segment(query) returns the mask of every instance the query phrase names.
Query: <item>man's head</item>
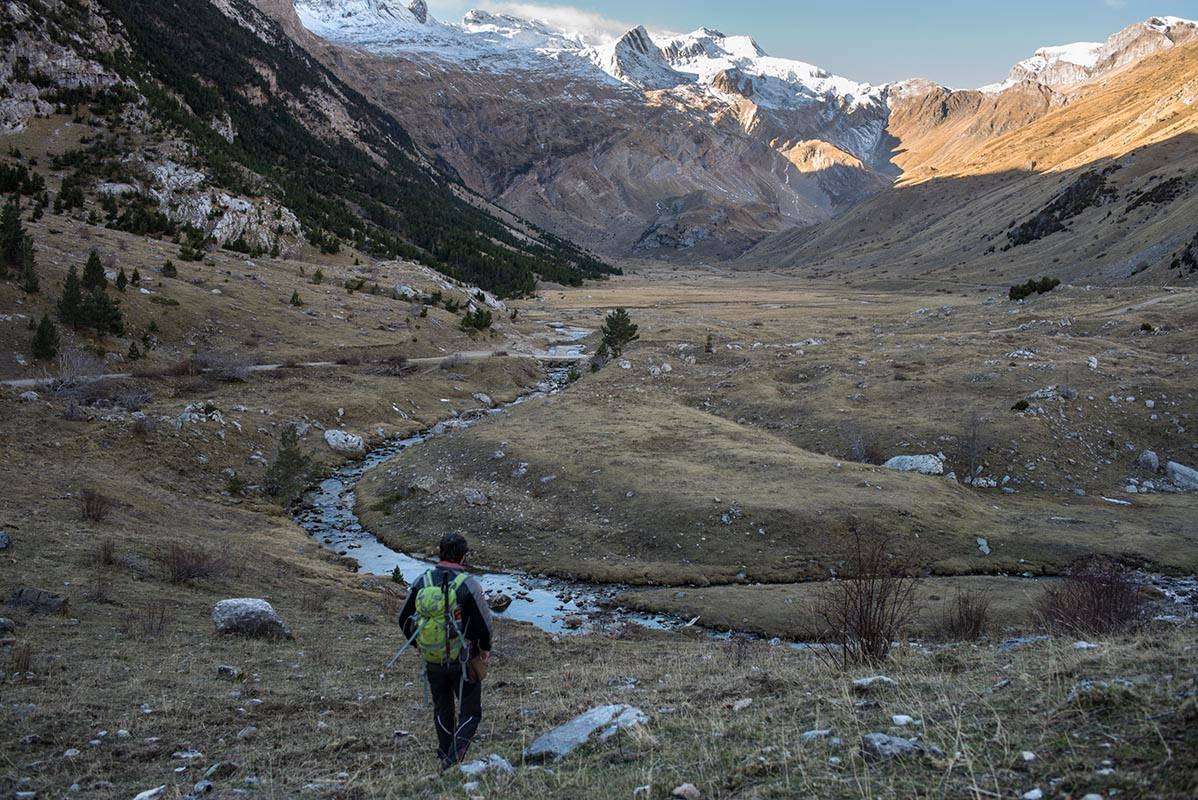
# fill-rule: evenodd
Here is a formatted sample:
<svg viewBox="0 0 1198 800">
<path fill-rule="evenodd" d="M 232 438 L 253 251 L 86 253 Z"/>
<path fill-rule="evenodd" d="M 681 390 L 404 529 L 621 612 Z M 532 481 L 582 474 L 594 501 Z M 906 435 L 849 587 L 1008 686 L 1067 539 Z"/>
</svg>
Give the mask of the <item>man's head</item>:
<svg viewBox="0 0 1198 800">
<path fill-rule="evenodd" d="M 468 551 L 468 547 L 466 539 L 460 534 L 455 532 L 446 534 L 440 541 L 439 546 L 439 556 L 441 560 L 454 563 L 462 563 Z"/>
</svg>

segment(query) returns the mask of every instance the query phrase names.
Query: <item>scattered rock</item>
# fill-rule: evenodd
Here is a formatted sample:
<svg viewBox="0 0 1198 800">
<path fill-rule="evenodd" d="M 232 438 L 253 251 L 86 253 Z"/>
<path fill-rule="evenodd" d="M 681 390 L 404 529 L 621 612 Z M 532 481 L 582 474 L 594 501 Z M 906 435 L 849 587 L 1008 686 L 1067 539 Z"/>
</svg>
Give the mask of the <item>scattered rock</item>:
<svg viewBox="0 0 1198 800">
<path fill-rule="evenodd" d="M 977 537 L 976 541 L 979 551 L 984 555 L 989 555 L 992 553 L 987 539 L 983 537 Z"/>
<path fill-rule="evenodd" d="M 917 721 L 911 716 L 904 714 L 892 715 L 892 724 L 899 727 L 906 727 L 917 723 Z"/>
<path fill-rule="evenodd" d="M 240 730 L 237 734 L 237 739 L 242 741 L 254 738 L 258 732 L 258 727 L 250 725 Z"/>
<path fill-rule="evenodd" d="M 1052 638 L 1047 635 L 1031 635 L 1033 636 L 1015 637 L 1007 639 L 1000 643 L 997 649 L 999 653 L 1006 653 L 1040 642 L 1048 640 Z"/>
<path fill-rule="evenodd" d="M 190 793 L 185 796 L 184 800 L 195 800 L 198 798 L 211 793 L 215 787 L 211 780 L 203 780 L 196 783 Z"/>
<path fill-rule="evenodd" d="M 204 779 L 214 780 L 218 780 L 230 777 L 238 771 L 239 767 L 236 763 L 227 761 L 221 761 L 215 763 L 206 770 L 204 774 Z"/>
<path fill-rule="evenodd" d="M 1159 459 L 1156 453 L 1150 450 L 1145 450 L 1137 458 L 1137 465 L 1143 469 L 1155 473 L 1159 470 Z"/>
<path fill-rule="evenodd" d="M 942 475 L 944 471 L 943 460 L 937 456 L 925 454 L 926 455 L 903 455 L 892 457 L 883 464 L 884 468 L 902 472 L 915 472 L 928 475 Z"/>
<path fill-rule="evenodd" d="M 0 635 L 10 634 L 15 631 L 15 625 L 14 621 L 8 618 L 0 617 Z"/>
<path fill-rule="evenodd" d="M 212 612 L 212 620 L 217 633 L 236 634 L 259 637 L 274 637 L 293 638 L 291 630 L 268 602 L 262 599 L 250 598 L 238 598 L 218 601 Z"/>
<path fill-rule="evenodd" d="M 468 487 L 463 490 L 463 495 L 467 504 L 471 506 L 486 506 L 489 502 L 488 496 L 482 491 L 476 488 Z"/>
<path fill-rule="evenodd" d="M 538 737 L 525 752 L 525 758 L 543 758 L 550 757 L 559 759 L 569 754 L 597 734 L 600 739 L 607 739 L 621 729 L 645 723 L 648 719 L 647 715 L 639 709 L 623 704 L 610 704 L 593 708 Z"/>
<path fill-rule="evenodd" d="M 1073 645 L 1073 649 L 1078 650 L 1089 650 L 1098 649 L 1100 645 L 1083 640 L 1078 640 Z"/>
<path fill-rule="evenodd" d="M 166 785 L 162 785 L 155 788 L 143 791 L 135 796 L 133 800 L 153 800 L 163 795 L 166 790 Z"/>
<path fill-rule="evenodd" d="M 864 694 L 896 686 L 897 682 L 888 677 L 879 675 L 857 679 L 853 681 L 853 685 L 854 691 Z"/>
<path fill-rule="evenodd" d="M 681 798 L 684 800 L 700 800 L 702 795 L 698 788 L 691 783 L 687 782 L 680 785 L 674 788 L 670 794 L 674 797 Z"/>
<path fill-rule="evenodd" d="M 830 729 L 812 729 L 804 732 L 800 734 L 800 741 L 812 741 L 820 739 L 826 739 L 831 737 L 834 732 Z"/>
<path fill-rule="evenodd" d="M 1091 370 L 1097 370 L 1099 366 L 1099 361 L 1096 357 L 1092 356 L 1087 358 L 1087 364 Z"/>
<path fill-rule="evenodd" d="M 1042 800 L 1043 796 L 1043 792 L 1038 787 L 1021 794 L 1022 800 Z"/>
<path fill-rule="evenodd" d="M 1029 763 L 1035 761 L 1037 757 L 1034 752 L 1030 751 L 1022 751 L 1021 755 L 1022 761 Z"/>
<path fill-rule="evenodd" d="M 487 603 L 491 610 L 496 612 L 501 613 L 507 609 L 511 604 L 513 600 L 510 596 L 501 592 L 499 593 L 491 593 L 486 595 Z"/>
<path fill-rule="evenodd" d="M 11 594 L 8 604 L 13 607 L 28 609 L 31 613 L 66 614 L 69 607 L 69 599 L 65 596 L 30 587 L 20 587 Z"/>
<path fill-rule="evenodd" d="M 493 753 L 483 758 L 460 764 L 459 769 L 465 775 L 471 777 L 478 777 L 487 772 L 495 772 L 499 774 L 509 775 L 514 774 L 515 770 L 509 761 L 498 754 Z"/>
<path fill-rule="evenodd" d="M 19 395 L 19 400 L 23 402 L 35 402 L 40 399 L 36 391 L 26 391 Z"/>
<path fill-rule="evenodd" d="M 752 698 L 743 698 L 735 702 L 732 707 L 733 712 L 740 712 L 746 710 L 751 706 L 753 701 Z"/>
<path fill-rule="evenodd" d="M 0 550 L 5 550 L 11 548 L 11 538 L 7 531 L 0 530 Z"/>
<path fill-rule="evenodd" d="M 217 665 L 216 672 L 219 677 L 229 679 L 237 679 L 241 674 L 241 670 L 234 666 L 230 665 Z"/>
<path fill-rule="evenodd" d="M 861 748 L 863 756 L 868 760 L 883 760 L 921 755 L 924 751 L 923 747 L 915 741 L 882 733 L 869 733 L 862 736 Z"/>
<path fill-rule="evenodd" d="M 473 399 L 487 407 L 491 408 L 495 406 L 493 399 L 488 394 L 481 392 L 473 393 Z"/>
<path fill-rule="evenodd" d="M 172 753 L 172 757 L 178 759 L 188 761 L 203 759 L 203 753 L 193 749 L 187 749 Z"/>
<path fill-rule="evenodd" d="M 336 452 L 344 454 L 360 454 L 365 452 L 365 443 L 361 436 L 340 430 L 326 430 L 323 435 L 327 445 Z"/>
<path fill-rule="evenodd" d="M 1198 491 L 1198 470 L 1189 467 L 1173 461 L 1169 461 L 1166 466 L 1166 473 L 1169 478 L 1177 487 L 1183 491 Z"/>
</svg>

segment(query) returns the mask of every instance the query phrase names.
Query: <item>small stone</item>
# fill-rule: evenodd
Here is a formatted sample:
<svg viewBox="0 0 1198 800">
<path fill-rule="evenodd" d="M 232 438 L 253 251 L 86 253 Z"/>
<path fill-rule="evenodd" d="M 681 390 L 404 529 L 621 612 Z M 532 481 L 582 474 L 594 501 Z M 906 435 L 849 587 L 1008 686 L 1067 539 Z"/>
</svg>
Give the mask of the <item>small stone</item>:
<svg viewBox="0 0 1198 800">
<path fill-rule="evenodd" d="M 702 795 L 699 789 L 693 784 L 688 782 L 680 785 L 674 788 L 670 794 L 674 797 L 681 798 L 684 800 L 700 800 Z"/>
<path fill-rule="evenodd" d="M 239 731 L 237 734 L 237 740 L 248 740 L 254 738 L 258 732 L 258 728 L 255 726 L 247 726 Z"/>
<path fill-rule="evenodd" d="M 1034 752 L 1028 751 L 1022 751 L 1021 756 L 1022 760 L 1029 763 L 1035 761 L 1037 757 Z"/>
<path fill-rule="evenodd" d="M 745 710 L 751 706 L 753 701 L 752 698 L 745 698 L 738 700 L 733 704 L 732 709 L 735 712 L 740 712 Z"/>
<path fill-rule="evenodd" d="M 133 800 L 154 800 L 162 795 L 166 789 L 166 785 L 162 785 L 155 788 L 143 791 L 135 796 Z"/>
<path fill-rule="evenodd" d="M 237 667 L 230 665 L 218 665 L 216 669 L 218 677 L 229 679 L 236 679 L 241 675 L 241 671 Z"/>
<path fill-rule="evenodd" d="M 1037 787 L 1025 792 L 1022 796 L 1023 800 L 1042 800 L 1043 796 L 1043 792 Z"/>
<path fill-rule="evenodd" d="M 1098 649 L 1100 645 L 1082 640 L 1078 640 L 1073 645 L 1073 649 L 1078 650 L 1089 650 Z"/>
<path fill-rule="evenodd" d="M 900 758 L 921 754 L 924 750 L 920 745 L 911 740 L 882 733 L 869 733 L 862 736 L 861 750 L 866 760 L 876 760 Z"/>
<path fill-rule="evenodd" d="M 11 538 L 7 531 L 0 529 L 0 550 L 8 550 L 11 546 Z"/>
<path fill-rule="evenodd" d="M 34 391 L 26 391 L 19 395 L 19 400 L 23 402 L 35 402 L 39 399 L 39 395 Z"/>
<path fill-rule="evenodd" d="M 214 780 L 218 780 L 226 778 L 236 773 L 239 768 L 236 763 L 227 761 L 218 761 L 207 769 L 204 774 L 204 779 Z"/>
<path fill-rule="evenodd" d="M 867 693 L 891 687 L 896 686 L 897 682 L 890 678 L 885 676 L 872 676 L 854 680 L 852 685 L 857 693 Z"/>
<path fill-rule="evenodd" d="M 203 759 L 203 753 L 193 749 L 186 750 L 183 750 L 172 753 L 172 757 L 178 759 L 191 761 L 192 760 Z"/>
<path fill-rule="evenodd" d="M 0 617 L 0 635 L 9 634 L 13 633 L 15 630 L 15 625 L 14 621 L 8 618 Z"/>
<path fill-rule="evenodd" d="M 248 636 L 293 638 L 291 630 L 268 602 L 262 599 L 252 598 L 235 598 L 222 600 L 215 604 L 212 614 L 212 621 L 217 632 L 227 634 L 239 634 Z"/>
<path fill-rule="evenodd" d="M 63 757 L 69 759 L 77 758 L 80 754 L 80 750 L 76 748 L 69 748 L 63 753 Z"/>
<path fill-rule="evenodd" d="M 365 443 L 361 436 L 344 431 L 331 429 L 325 431 L 324 436 L 327 445 L 336 452 L 349 455 L 360 454 L 365 451 Z"/>
<path fill-rule="evenodd" d="M 800 741 L 813 741 L 819 739 L 825 739 L 831 737 L 834 732 L 830 729 L 812 729 L 804 732 L 800 734 Z"/>
<path fill-rule="evenodd" d="M 468 487 L 463 490 L 463 495 L 467 504 L 471 506 L 486 506 L 489 502 L 488 496 L 482 491 L 476 488 Z"/>
<path fill-rule="evenodd" d="M 916 723 L 916 720 L 911 716 L 903 714 L 897 714 L 892 716 L 892 722 L 895 726 L 902 727 L 909 726 Z"/>
</svg>

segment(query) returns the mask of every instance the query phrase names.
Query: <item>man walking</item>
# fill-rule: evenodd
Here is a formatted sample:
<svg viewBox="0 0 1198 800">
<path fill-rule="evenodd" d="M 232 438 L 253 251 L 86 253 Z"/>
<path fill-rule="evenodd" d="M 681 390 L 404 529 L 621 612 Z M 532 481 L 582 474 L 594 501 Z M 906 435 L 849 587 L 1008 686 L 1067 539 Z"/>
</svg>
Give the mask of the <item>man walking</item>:
<svg viewBox="0 0 1198 800">
<path fill-rule="evenodd" d="M 490 655 L 492 628 L 491 614 L 479 582 L 465 571 L 464 561 L 468 550 L 466 539 L 461 534 L 449 533 L 439 543 L 439 563 L 414 582 L 399 617 L 399 623 L 409 641 L 415 643 L 424 660 L 434 708 L 434 724 L 438 739 L 438 753 L 443 770 L 463 760 L 481 719 L 481 689 Z"/>
</svg>

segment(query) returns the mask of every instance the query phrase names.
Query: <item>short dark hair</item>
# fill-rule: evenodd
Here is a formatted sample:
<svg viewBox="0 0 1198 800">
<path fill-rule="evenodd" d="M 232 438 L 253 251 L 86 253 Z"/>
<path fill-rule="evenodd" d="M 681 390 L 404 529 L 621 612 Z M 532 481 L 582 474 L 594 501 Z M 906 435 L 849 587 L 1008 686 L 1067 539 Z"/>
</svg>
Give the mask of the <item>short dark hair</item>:
<svg viewBox="0 0 1198 800">
<path fill-rule="evenodd" d="M 444 535 L 439 543 L 439 556 L 442 561 L 447 561 L 456 563 L 460 563 L 468 551 L 468 545 L 466 539 L 462 534 L 454 532 Z"/>
</svg>

